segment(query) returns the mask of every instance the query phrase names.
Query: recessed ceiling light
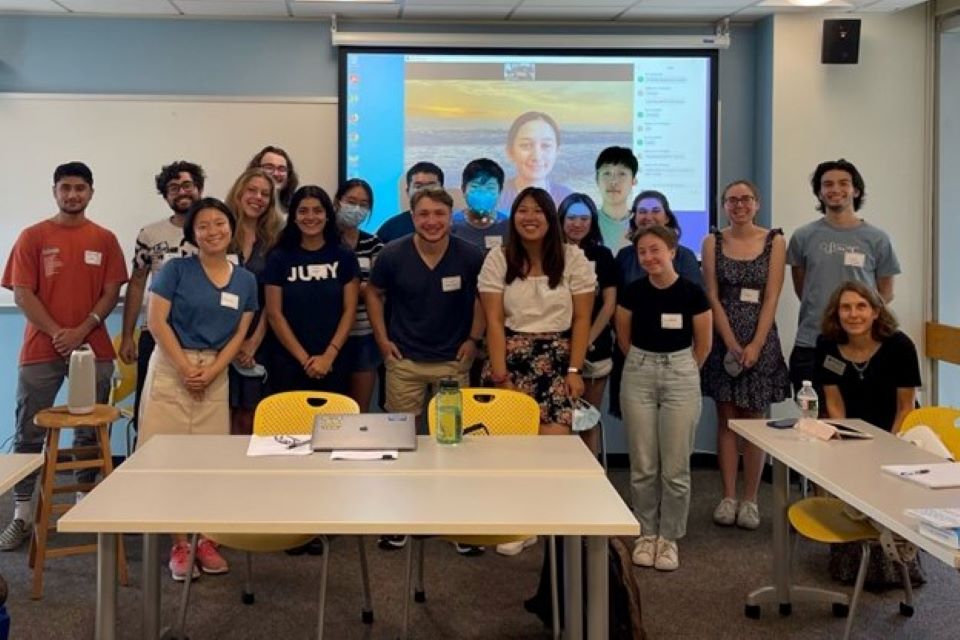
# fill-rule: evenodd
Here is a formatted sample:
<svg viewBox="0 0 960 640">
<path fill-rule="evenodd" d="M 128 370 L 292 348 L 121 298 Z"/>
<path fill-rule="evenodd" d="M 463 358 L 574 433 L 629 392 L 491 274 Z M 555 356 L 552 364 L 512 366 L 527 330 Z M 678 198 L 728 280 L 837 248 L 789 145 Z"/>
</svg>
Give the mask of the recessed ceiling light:
<svg viewBox="0 0 960 640">
<path fill-rule="evenodd" d="M 820 6 L 828 3 L 831 0 L 787 0 L 792 4 L 800 6 Z"/>
</svg>

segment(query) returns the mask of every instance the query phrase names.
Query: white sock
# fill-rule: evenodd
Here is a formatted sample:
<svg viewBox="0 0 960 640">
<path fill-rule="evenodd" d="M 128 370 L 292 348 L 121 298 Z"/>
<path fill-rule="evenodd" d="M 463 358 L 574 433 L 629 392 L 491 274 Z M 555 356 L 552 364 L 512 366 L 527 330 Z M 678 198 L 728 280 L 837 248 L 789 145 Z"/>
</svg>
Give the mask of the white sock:
<svg viewBox="0 0 960 640">
<path fill-rule="evenodd" d="M 24 501 L 15 501 L 14 519 L 20 519 L 29 524 L 33 519 L 33 512 L 32 501 L 28 500 Z"/>
</svg>

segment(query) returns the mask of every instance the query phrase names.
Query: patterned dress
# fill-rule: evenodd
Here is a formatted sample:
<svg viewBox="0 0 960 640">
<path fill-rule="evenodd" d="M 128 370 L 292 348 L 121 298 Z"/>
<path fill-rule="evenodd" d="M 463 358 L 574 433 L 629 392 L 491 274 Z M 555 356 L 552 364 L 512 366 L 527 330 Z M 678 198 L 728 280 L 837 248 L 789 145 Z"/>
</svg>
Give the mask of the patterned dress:
<svg viewBox="0 0 960 640">
<path fill-rule="evenodd" d="M 702 383 L 703 393 L 719 402 L 729 402 L 742 409 L 758 412 L 765 411 L 771 403 L 782 401 L 790 396 L 790 383 L 776 324 L 771 328 L 761 349 L 756 364 L 735 377 L 728 374 L 723 363 L 727 348 L 720 336 L 715 334 L 712 350 L 703 368 Z M 719 299 L 728 318 L 730 326 L 739 344 L 746 346 L 755 335 L 766 290 L 773 240 L 777 234 L 782 234 L 782 229 L 773 229 L 767 234 L 762 254 L 751 260 L 737 260 L 725 256 L 722 250 L 722 234 L 716 230 L 715 265 Z M 759 291 L 759 302 L 741 301 L 741 292 L 744 288 Z"/>
</svg>

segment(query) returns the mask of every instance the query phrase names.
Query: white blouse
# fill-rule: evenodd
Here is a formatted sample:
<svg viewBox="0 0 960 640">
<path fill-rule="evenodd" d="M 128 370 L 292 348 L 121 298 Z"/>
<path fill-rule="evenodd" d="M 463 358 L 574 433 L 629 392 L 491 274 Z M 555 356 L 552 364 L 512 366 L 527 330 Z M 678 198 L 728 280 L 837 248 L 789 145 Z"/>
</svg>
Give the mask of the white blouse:
<svg viewBox="0 0 960 640">
<path fill-rule="evenodd" d="M 503 249 L 494 249 L 488 252 L 479 276 L 478 288 L 481 293 L 502 293 L 506 327 L 515 332 L 532 333 L 563 332 L 571 328 L 573 313 L 572 295 L 596 292 L 597 281 L 594 266 L 586 258 L 582 250 L 575 245 L 565 244 L 564 274 L 556 288 L 550 289 L 548 276 L 529 276 L 525 279 L 517 278 L 510 285 L 505 284 L 507 265 Z"/>
</svg>

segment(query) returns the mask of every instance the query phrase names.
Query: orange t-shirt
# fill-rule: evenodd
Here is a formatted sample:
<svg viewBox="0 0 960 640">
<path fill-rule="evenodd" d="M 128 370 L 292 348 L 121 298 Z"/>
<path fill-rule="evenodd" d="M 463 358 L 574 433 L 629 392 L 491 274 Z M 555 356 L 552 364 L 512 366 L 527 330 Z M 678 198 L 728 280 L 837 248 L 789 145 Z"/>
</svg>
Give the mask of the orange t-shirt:
<svg viewBox="0 0 960 640">
<path fill-rule="evenodd" d="M 128 274 L 121 247 L 112 232 L 88 220 L 78 226 L 66 226 L 48 219 L 24 230 L 13 247 L 2 277 L 2 286 L 11 290 L 16 286 L 28 288 L 35 293 L 53 319 L 64 328 L 74 327 L 86 320 L 109 283 L 126 283 Z M 62 359 L 54 347 L 52 338 L 28 321 L 19 358 L 20 365 L 56 361 Z M 98 360 L 113 360 L 115 354 L 109 335 L 101 323 L 86 338 Z"/>
</svg>

